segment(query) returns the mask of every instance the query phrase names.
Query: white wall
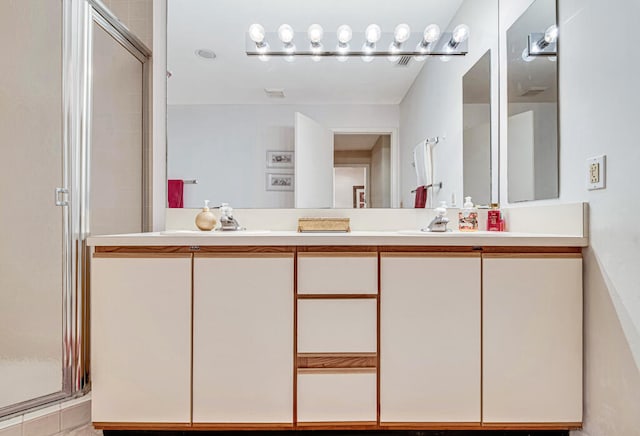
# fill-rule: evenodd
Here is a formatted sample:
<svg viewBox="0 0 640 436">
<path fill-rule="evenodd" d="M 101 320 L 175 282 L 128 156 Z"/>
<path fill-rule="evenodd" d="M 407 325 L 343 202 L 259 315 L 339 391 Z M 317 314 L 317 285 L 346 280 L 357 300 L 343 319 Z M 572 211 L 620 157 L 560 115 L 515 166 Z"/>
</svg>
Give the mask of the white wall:
<svg viewBox="0 0 640 436">
<path fill-rule="evenodd" d="M 266 169 L 266 151 L 271 150 L 294 150 L 294 112 L 301 112 L 329 128 L 397 128 L 399 124 L 399 110 L 397 105 L 279 105 L 173 105 L 168 107 L 168 179 L 198 179 L 199 185 L 185 185 L 185 207 L 200 207 L 203 199 L 209 199 L 214 205 L 224 201 L 230 203 L 233 207 L 248 208 L 294 207 L 293 192 L 265 191 L 265 179 L 267 171 L 290 173 L 294 170 Z"/>
<path fill-rule="evenodd" d="M 471 0 L 465 1 L 450 24 L 449 32 L 456 24 L 465 23 L 470 27 L 469 54 L 461 58 L 454 58 L 445 63 L 434 57 L 429 59 L 400 105 L 400 174 L 401 198 L 404 207 L 412 207 L 414 203 L 411 192 L 416 186 L 415 170 L 411 167 L 413 147 L 425 138 L 438 136 L 447 138 L 434 148 L 434 183 L 443 182 L 443 189 L 435 192 L 434 204 L 441 200 L 451 201 L 451 194 L 454 192 L 459 204 L 463 194 L 462 168 L 463 156 L 463 94 L 462 79 L 465 73 L 485 54 L 488 49 L 492 50 L 491 69 L 497 69 L 498 29 L 497 14 L 498 0 Z M 492 119 L 498 120 L 498 108 L 495 103 L 492 107 Z M 492 138 L 498 138 L 497 123 L 492 126 Z M 497 75 L 492 75 L 492 89 L 497 90 Z M 494 147 L 495 155 L 493 159 L 497 165 L 497 147 Z M 497 195 L 497 183 L 493 184 Z"/>
<path fill-rule="evenodd" d="M 640 214 L 640 185 L 635 179 L 640 163 L 640 148 L 637 134 L 640 60 L 622 44 L 612 44 L 608 38 L 593 38 L 594 24 L 611 30 L 619 41 L 638 41 L 636 30 L 640 17 L 640 3 L 636 0 L 618 0 L 610 3 L 597 0 L 560 0 L 559 5 L 560 45 L 559 69 L 560 139 L 560 200 L 532 203 L 543 204 L 576 201 L 588 201 L 590 205 L 590 233 L 591 247 L 584 252 L 585 320 L 585 427 L 581 434 L 592 436 L 619 436 L 640 435 L 640 270 L 640 226 L 635 224 Z M 586 158 L 600 154 L 607 154 L 607 189 L 596 191 L 586 191 Z M 501 21 L 506 27 L 530 4 L 531 0 L 510 0 L 501 12 Z M 506 147 L 502 147 L 501 163 L 506 162 Z M 503 176 L 502 203 L 507 200 Z M 607 53 L 604 57 L 593 53 Z"/>
<path fill-rule="evenodd" d="M 365 189 L 368 190 L 366 179 L 366 167 L 336 167 L 334 170 L 334 208 L 353 208 L 353 186 L 365 186 Z"/>
<path fill-rule="evenodd" d="M 371 170 L 370 201 L 368 207 L 375 208 L 385 208 L 390 207 L 391 200 L 390 165 L 390 136 L 386 135 L 381 135 L 374 146 L 371 151 Z"/>
<path fill-rule="evenodd" d="M 463 140 L 463 188 L 464 196 L 471 196 L 474 204 L 481 204 L 485 205 L 491 203 L 491 148 L 490 139 L 491 135 L 490 112 L 491 108 L 489 104 L 463 104 L 464 121 Z M 460 198 L 460 206 L 465 199 Z"/>
</svg>

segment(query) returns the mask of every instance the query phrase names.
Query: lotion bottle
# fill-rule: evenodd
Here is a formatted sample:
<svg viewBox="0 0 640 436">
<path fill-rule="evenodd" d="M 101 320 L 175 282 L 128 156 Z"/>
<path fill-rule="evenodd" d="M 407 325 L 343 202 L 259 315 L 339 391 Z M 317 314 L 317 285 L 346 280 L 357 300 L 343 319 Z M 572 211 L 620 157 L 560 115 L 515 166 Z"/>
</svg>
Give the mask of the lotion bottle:
<svg viewBox="0 0 640 436">
<path fill-rule="evenodd" d="M 201 212 L 196 216 L 195 223 L 197 227 L 201 230 L 206 231 L 210 231 L 214 229 L 217 221 L 215 216 L 210 210 L 208 206 L 209 204 L 209 200 L 205 200 L 205 205 Z"/>
<path fill-rule="evenodd" d="M 465 201 L 463 207 L 459 212 L 459 230 L 465 232 L 470 232 L 478 230 L 478 213 L 477 209 L 473 204 L 470 197 L 465 197 Z"/>
</svg>

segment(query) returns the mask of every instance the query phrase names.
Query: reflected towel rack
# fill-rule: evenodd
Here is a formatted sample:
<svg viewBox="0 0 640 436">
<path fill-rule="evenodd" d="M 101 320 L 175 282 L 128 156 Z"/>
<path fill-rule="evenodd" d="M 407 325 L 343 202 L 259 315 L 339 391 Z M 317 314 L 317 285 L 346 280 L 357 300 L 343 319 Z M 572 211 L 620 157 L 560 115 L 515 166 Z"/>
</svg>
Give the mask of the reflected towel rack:
<svg viewBox="0 0 640 436">
<path fill-rule="evenodd" d="M 183 180 L 183 183 L 186 184 L 198 184 L 198 180 L 196 179 L 191 179 L 189 180 Z"/>
<path fill-rule="evenodd" d="M 442 182 L 438 182 L 440 183 L 430 184 L 425 186 L 426 189 L 436 187 L 439 189 L 442 189 L 443 184 Z M 417 188 L 413 190 L 412 189 L 411 193 L 415 193 L 417 190 Z"/>
</svg>

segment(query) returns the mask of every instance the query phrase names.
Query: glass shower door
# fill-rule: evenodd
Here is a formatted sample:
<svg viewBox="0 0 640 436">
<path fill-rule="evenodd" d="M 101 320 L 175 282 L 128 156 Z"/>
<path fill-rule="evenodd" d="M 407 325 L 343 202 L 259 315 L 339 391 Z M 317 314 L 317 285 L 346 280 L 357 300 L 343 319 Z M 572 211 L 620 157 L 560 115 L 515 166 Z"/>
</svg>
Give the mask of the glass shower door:
<svg viewBox="0 0 640 436">
<path fill-rule="evenodd" d="M 0 71 L 0 375 L 0 417 L 11 406 L 41 397 L 63 395 L 63 306 L 65 226 L 66 207 L 55 206 L 54 190 L 62 186 L 65 167 L 62 134 L 62 45 L 63 11 L 62 0 L 36 0 L 4 1 L 0 3 L 0 51 L 5 60 Z"/>
</svg>

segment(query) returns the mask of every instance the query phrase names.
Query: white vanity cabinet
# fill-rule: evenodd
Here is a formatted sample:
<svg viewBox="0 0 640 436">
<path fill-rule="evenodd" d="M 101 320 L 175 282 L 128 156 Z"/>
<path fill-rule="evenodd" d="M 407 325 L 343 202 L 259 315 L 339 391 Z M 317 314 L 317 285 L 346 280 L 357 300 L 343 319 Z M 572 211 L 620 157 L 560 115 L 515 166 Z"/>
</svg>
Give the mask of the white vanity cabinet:
<svg viewBox="0 0 640 436">
<path fill-rule="evenodd" d="M 381 307 L 380 418 L 381 424 L 396 425 L 403 423 L 481 423 L 481 259 L 479 253 L 382 253 L 381 255 L 381 284 L 380 291 Z"/>
<path fill-rule="evenodd" d="M 193 357 L 193 425 L 216 428 L 214 424 L 260 424 L 264 426 L 293 423 L 294 320 L 294 253 L 213 253 L 194 255 Z"/>
<path fill-rule="evenodd" d="M 582 262 L 580 254 L 487 254 L 483 256 L 483 422 L 488 423 L 580 423 L 582 419 Z"/>
<path fill-rule="evenodd" d="M 92 261 L 91 278 L 91 361 L 92 383 L 92 421 L 98 425 L 109 423 L 116 426 L 122 423 L 154 423 L 169 427 L 189 426 L 191 419 L 191 254 L 175 254 L 95 253 Z"/>
</svg>

